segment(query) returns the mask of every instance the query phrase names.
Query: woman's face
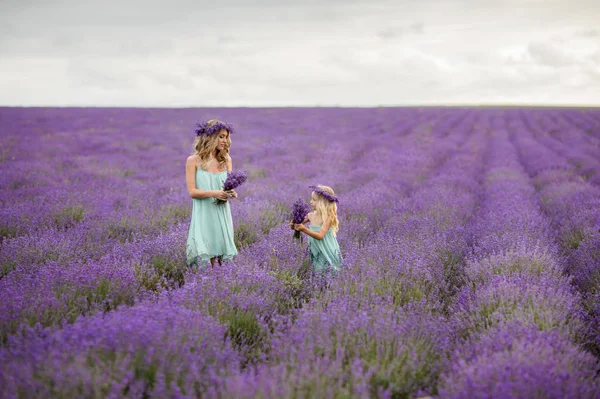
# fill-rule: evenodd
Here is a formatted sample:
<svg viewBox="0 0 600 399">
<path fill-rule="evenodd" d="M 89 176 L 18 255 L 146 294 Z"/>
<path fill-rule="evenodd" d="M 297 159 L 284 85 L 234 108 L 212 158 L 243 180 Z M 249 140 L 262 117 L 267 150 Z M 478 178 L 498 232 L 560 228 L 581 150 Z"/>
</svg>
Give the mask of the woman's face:
<svg viewBox="0 0 600 399">
<path fill-rule="evenodd" d="M 216 150 L 220 151 L 226 148 L 227 142 L 228 136 L 229 138 L 229 133 L 227 130 L 223 129 L 218 133 L 217 142 Z"/>
</svg>

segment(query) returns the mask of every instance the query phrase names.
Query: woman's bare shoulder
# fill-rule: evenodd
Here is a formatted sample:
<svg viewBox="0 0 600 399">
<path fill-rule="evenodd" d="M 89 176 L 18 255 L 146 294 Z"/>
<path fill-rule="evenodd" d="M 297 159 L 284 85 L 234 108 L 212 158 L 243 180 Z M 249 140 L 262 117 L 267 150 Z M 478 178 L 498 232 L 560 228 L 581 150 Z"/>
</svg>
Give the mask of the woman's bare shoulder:
<svg viewBox="0 0 600 399">
<path fill-rule="evenodd" d="M 199 159 L 197 155 L 195 154 L 193 155 L 191 155 L 187 158 L 186 163 L 188 165 L 192 164 L 194 165 L 198 165 L 198 161 Z"/>
</svg>

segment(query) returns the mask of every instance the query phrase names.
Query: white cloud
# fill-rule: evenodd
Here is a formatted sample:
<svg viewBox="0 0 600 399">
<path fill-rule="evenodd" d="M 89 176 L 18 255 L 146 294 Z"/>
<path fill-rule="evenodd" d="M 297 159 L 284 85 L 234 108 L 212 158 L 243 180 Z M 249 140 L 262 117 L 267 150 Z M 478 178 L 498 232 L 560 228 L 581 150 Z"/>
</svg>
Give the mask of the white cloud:
<svg viewBox="0 0 600 399">
<path fill-rule="evenodd" d="M 246 105 L 362 105 L 472 102 L 587 103 L 600 104 L 600 46 L 597 27 L 600 5 L 590 0 L 558 1 L 510 0 L 489 2 L 430 0 L 419 2 L 373 1 L 308 1 L 294 4 L 273 0 L 204 2 L 172 0 L 168 8 L 159 0 L 92 3 L 72 0 L 28 2 L 5 0 L 0 7 L 0 104 L 9 105 L 225 106 Z"/>
</svg>

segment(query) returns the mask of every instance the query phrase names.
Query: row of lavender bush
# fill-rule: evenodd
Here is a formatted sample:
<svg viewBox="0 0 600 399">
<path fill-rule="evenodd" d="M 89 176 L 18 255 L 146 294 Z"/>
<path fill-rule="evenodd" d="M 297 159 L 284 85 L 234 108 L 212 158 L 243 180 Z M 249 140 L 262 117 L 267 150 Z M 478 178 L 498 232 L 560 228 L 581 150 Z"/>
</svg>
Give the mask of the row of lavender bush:
<svg viewBox="0 0 600 399">
<path fill-rule="evenodd" d="M 216 110 L 2 110 L 3 119 L 12 121 L 3 132 L 11 149 L 2 159 L 11 172 L 2 176 L 2 232 L 0 293 L 6 310 L 1 316 L 0 397 L 410 397 L 429 394 L 446 397 L 597 397 L 597 360 L 586 351 L 594 334 L 594 266 L 589 262 L 598 251 L 591 206 L 600 198 L 591 181 L 577 187 L 577 147 L 587 157 L 594 155 L 596 114 L 587 112 L 579 118 L 556 111 L 521 113 L 496 110 L 404 109 L 218 110 L 221 118 L 237 122 L 239 135 L 233 137 L 234 165 L 250 170 L 251 180 L 232 207 L 240 256 L 221 268 L 196 272 L 185 269 L 183 256 L 189 206 L 183 183 L 182 154 L 190 152 L 187 121 L 212 115 Z M 332 185 L 341 198 L 339 239 L 344 255 L 344 273 L 325 285 L 309 277 L 305 242 L 295 242 L 286 223 L 292 201 L 314 182 Z M 565 129 L 572 125 L 592 138 L 578 139 L 568 152 L 542 134 L 549 119 Z M 27 148 L 16 136 L 44 142 L 37 156 L 26 163 Z M 568 252 L 565 246 L 573 227 L 583 228 L 577 247 Z M 561 192 L 584 192 L 586 218 L 578 219 L 581 204 Z"/>
<path fill-rule="evenodd" d="M 578 297 L 563 273 L 548 219 L 540 211 L 533 186 L 519 161 L 516 150 L 509 140 L 507 130 L 498 127 L 488 145 L 483 205 L 477 214 L 473 255 L 466 264 L 466 285 L 458 297 L 454 321 L 460 335 L 464 338 L 442 379 L 440 391 L 442 397 L 594 397 L 598 394 L 598 385 L 595 380 L 596 360 L 577 345 L 581 343 L 583 324 L 582 313 Z"/>
<path fill-rule="evenodd" d="M 600 192 L 600 187 L 580 174 L 578 168 L 570 163 L 570 158 L 554 151 L 551 147 L 542 145 L 535 137 L 514 135 L 514 141 L 520 143 L 521 157 L 525 166 L 535 185 L 542 210 L 551 221 L 557 245 L 564 260 L 565 271 L 572 276 L 574 285 L 580 293 L 586 321 L 586 337 L 585 346 L 596 355 L 600 355 Z M 594 176 L 600 171 L 597 167 L 588 172 Z M 549 160 L 546 162 L 533 162 L 537 157 Z M 584 146 L 588 150 L 595 148 L 588 143 Z"/>
</svg>

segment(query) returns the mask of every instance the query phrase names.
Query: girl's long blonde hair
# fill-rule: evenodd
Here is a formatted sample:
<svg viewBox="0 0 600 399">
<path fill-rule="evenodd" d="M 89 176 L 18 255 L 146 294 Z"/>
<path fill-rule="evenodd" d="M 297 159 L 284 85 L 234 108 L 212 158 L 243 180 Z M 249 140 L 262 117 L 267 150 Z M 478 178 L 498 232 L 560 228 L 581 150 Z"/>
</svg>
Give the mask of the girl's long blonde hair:
<svg viewBox="0 0 600 399">
<path fill-rule="evenodd" d="M 217 140 L 220 133 L 205 135 L 204 133 L 197 136 L 193 143 L 194 150 L 194 154 L 198 156 L 200 162 L 199 166 L 203 169 L 206 169 L 207 164 L 211 157 L 214 153 L 218 144 Z M 216 158 L 220 166 L 220 170 L 226 168 L 229 151 L 231 144 L 231 136 L 230 132 L 226 130 L 227 132 L 227 141 L 225 147 L 217 153 Z M 218 123 L 224 123 L 216 119 L 208 120 L 206 127 L 212 126 Z"/>
<path fill-rule="evenodd" d="M 339 223 L 337 215 L 337 203 L 329 201 L 321 195 L 313 191 L 311 195 L 312 199 L 316 202 L 315 210 L 324 222 L 327 217 L 330 221 L 330 229 L 332 229 L 334 236 L 336 235 L 339 230 Z M 317 188 L 327 192 L 333 196 L 335 196 L 334 190 L 330 187 L 321 185 L 317 185 Z"/>
</svg>

